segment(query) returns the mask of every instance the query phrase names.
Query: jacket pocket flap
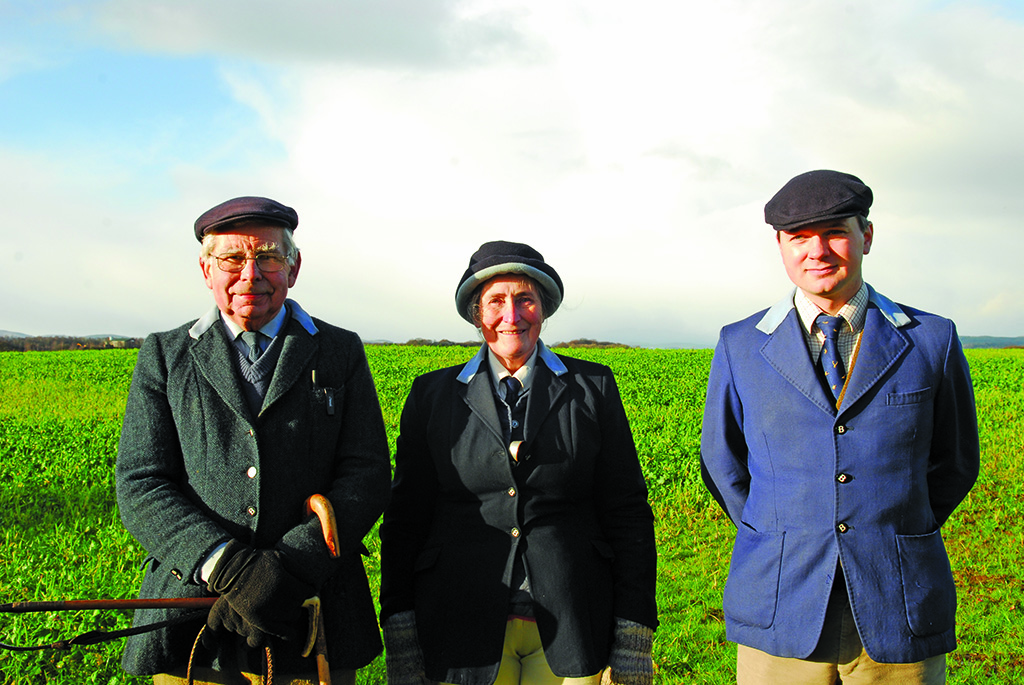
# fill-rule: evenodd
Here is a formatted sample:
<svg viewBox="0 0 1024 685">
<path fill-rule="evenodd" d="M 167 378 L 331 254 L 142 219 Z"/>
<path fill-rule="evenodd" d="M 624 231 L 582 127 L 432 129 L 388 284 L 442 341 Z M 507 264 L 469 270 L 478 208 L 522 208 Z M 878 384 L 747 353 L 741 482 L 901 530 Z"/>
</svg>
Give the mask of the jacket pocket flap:
<svg viewBox="0 0 1024 685">
<path fill-rule="evenodd" d="M 607 559 L 614 559 L 614 552 L 611 546 L 604 540 L 598 539 L 594 539 L 592 542 L 595 549 L 601 556 Z"/>
</svg>

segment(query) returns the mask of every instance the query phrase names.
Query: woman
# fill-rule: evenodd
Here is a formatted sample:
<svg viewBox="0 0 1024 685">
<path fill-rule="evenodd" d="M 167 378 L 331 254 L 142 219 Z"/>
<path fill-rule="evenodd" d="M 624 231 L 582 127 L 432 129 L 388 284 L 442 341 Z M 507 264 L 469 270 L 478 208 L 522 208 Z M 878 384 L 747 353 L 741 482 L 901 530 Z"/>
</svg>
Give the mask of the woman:
<svg viewBox="0 0 1024 685">
<path fill-rule="evenodd" d="M 455 295 L 458 313 L 479 329 L 485 343 L 469 363 L 422 375 L 414 382 L 402 414 L 391 500 L 380 529 L 382 566 L 381 612 L 390 685 L 436 681 L 466 685 L 602 682 L 641 684 L 652 683 L 651 642 L 657 622 L 655 600 L 656 557 L 651 509 L 628 423 L 611 371 L 607 367 L 553 354 L 539 339 L 542 323 L 557 310 L 564 294 L 560 278 L 539 252 L 522 243 L 486 242 L 472 257 Z"/>
</svg>

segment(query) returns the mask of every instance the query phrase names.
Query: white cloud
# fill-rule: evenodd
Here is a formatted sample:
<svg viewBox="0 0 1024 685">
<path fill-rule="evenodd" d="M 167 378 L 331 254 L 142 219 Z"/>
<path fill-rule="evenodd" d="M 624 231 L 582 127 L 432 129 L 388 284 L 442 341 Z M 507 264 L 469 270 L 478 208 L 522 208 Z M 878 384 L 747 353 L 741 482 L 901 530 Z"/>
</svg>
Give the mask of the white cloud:
<svg viewBox="0 0 1024 685">
<path fill-rule="evenodd" d="M 458 68 L 467 63 L 487 62 L 506 55 L 527 53 L 537 47 L 525 43 L 517 28 L 522 7 L 493 7 L 493 3 L 452 0 L 377 0 L 369 2 L 322 0 L 282 3 L 275 0 L 219 0 L 216 4 L 199 0 L 160 1 L 140 3 L 129 0 L 106 0 L 94 8 L 97 27 L 133 49 L 181 54 L 207 53 L 254 61 L 296 65 L 349 64 L 418 69 Z"/>
<path fill-rule="evenodd" d="M 541 250 L 566 280 L 566 305 L 549 323 L 545 339 L 599 338 L 653 345 L 712 345 L 719 326 L 771 304 L 788 289 L 770 229 L 762 223 L 762 206 L 789 177 L 812 168 L 838 168 L 858 174 L 875 189 L 878 242 L 865 265 L 868 280 L 900 301 L 952 316 L 964 334 L 1019 335 L 1024 328 L 1024 305 L 997 293 L 1018 290 L 1012 258 L 1023 246 L 1014 222 L 1024 205 L 1019 188 L 1024 144 L 1017 121 L 1024 91 L 1022 26 L 971 2 L 824 3 L 794 0 L 769 4 L 737 0 L 699 5 L 646 0 L 629 3 L 309 3 L 294 5 L 230 2 L 136 3 L 115 0 L 98 5 L 97 25 L 130 49 L 215 56 L 236 104 L 258 115 L 259 133 L 281 150 L 280 156 L 221 170 L 213 161 L 237 152 L 247 136 L 175 165 L 170 175 L 175 187 L 151 208 L 120 205 L 114 192 L 89 211 L 149 227 L 160 250 L 177 255 L 167 234 L 186 242 L 193 217 L 216 202 L 238 194 L 268 194 L 298 208 L 304 267 L 295 295 L 313 312 L 373 338 L 471 338 L 474 332 L 454 313 L 452 294 L 471 253 L 486 239 L 523 240 Z M 108 310 L 172 324 L 198 314 L 209 298 L 193 269 L 190 243 L 187 264 L 148 305 L 114 297 Z M 73 168 L 59 175 L 60 188 L 84 185 Z M 981 247 L 990 241 L 1000 246 L 998 259 Z"/>
</svg>

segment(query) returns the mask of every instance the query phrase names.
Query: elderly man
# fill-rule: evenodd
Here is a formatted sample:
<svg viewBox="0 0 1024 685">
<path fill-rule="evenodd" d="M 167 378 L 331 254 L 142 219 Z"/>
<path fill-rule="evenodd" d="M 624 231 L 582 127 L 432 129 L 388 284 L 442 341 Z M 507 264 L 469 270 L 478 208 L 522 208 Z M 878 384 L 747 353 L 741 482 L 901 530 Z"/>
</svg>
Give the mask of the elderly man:
<svg viewBox="0 0 1024 685">
<path fill-rule="evenodd" d="M 872 246 L 875 228 L 867 219 L 873 192 L 855 176 L 833 171 L 811 171 L 789 181 L 765 207 L 765 220 L 774 227 L 785 270 L 797 289 L 776 305 L 723 329 L 712 362 L 702 433 L 702 464 L 705 483 L 737 528 L 724 603 L 728 639 L 738 643 L 738 683 L 942 683 L 945 678 L 945 654 L 955 648 L 955 586 L 939 529 L 974 484 L 980 464 L 977 425 L 969 371 L 953 322 L 891 301 L 863 282 L 861 262 Z"/>
<path fill-rule="evenodd" d="M 299 655 L 307 630 L 305 599 L 320 596 L 334 683 L 354 682 L 355 671 L 381 652 L 381 641 L 362 561 L 363 538 L 381 514 L 389 497 L 390 474 L 388 449 L 380 408 L 361 342 L 355 334 L 311 317 L 287 296 L 299 273 L 301 260 L 292 235 L 299 221 L 294 210 L 270 199 L 241 196 L 204 212 L 195 223 L 195 235 L 202 245 L 199 265 L 216 304 L 205 316 L 174 330 L 149 336 L 140 350 L 126 407 L 117 463 L 117 496 L 123 523 L 148 552 L 140 596 L 148 598 L 219 596 L 209 614 L 193 672 L 198 683 L 257 683 L 269 657 L 252 647 L 272 645 L 274 682 L 307 682 L 318 673 L 314 660 Z M 130 638 L 122 664 L 129 673 L 153 675 L 156 684 L 183 682 L 193 645 L 203 625 L 202 617 Z M 326 496 L 336 512 L 339 559 L 331 558 L 318 520 L 304 512 L 305 499 L 316 493 Z M 178 616 L 182 609 L 136 611 L 135 625 L 151 624 Z"/>
</svg>

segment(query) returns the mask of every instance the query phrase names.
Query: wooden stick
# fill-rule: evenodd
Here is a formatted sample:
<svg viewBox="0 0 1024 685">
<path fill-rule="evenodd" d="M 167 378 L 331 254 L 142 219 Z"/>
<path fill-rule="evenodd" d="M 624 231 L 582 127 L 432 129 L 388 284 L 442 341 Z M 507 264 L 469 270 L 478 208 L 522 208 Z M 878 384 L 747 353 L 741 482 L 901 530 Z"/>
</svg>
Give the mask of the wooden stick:
<svg viewBox="0 0 1024 685">
<path fill-rule="evenodd" d="M 95 610 L 112 609 L 185 608 L 210 608 L 216 601 L 218 597 L 196 597 L 198 598 L 128 599 L 98 599 L 76 600 L 34 601 L 15 602 L 6 604 L 0 604 L 0 613 L 21 613 L 51 611 Z"/>
</svg>

